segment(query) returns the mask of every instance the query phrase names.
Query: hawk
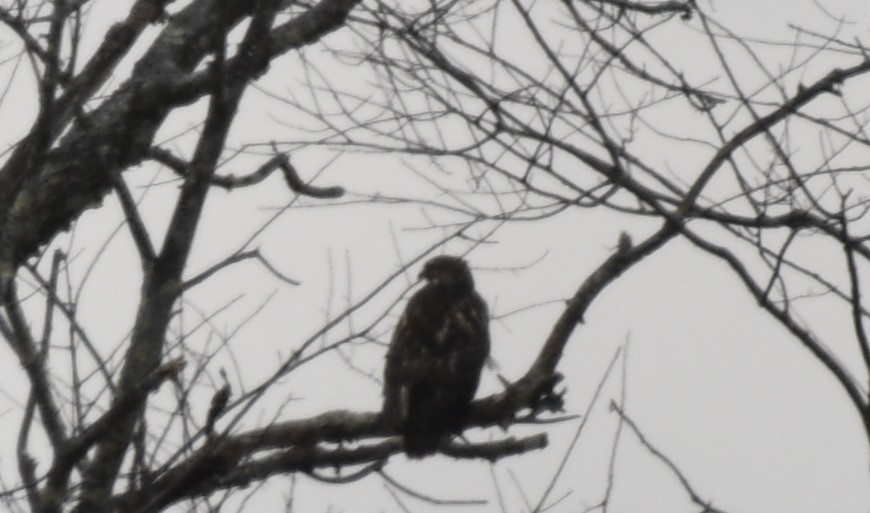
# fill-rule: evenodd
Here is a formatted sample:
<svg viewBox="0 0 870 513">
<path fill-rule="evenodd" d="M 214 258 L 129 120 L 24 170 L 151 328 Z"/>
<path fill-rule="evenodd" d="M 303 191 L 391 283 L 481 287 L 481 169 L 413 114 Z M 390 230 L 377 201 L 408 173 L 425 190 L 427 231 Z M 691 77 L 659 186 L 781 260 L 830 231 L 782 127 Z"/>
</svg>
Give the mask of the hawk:
<svg viewBox="0 0 870 513">
<path fill-rule="evenodd" d="M 403 434 L 404 448 L 409 457 L 419 458 L 436 452 L 441 443 L 452 435 L 460 433 L 465 426 L 484 363 L 489 353 L 488 312 L 486 304 L 474 289 L 473 277 L 468 266 L 460 257 L 440 256 L 428 261 L 419 275 L 427 284 L 411 297 L 397 326 L 387 353 L 384 377 L 384 402 L 382 415 L 387 426 Z"/>
</svg>

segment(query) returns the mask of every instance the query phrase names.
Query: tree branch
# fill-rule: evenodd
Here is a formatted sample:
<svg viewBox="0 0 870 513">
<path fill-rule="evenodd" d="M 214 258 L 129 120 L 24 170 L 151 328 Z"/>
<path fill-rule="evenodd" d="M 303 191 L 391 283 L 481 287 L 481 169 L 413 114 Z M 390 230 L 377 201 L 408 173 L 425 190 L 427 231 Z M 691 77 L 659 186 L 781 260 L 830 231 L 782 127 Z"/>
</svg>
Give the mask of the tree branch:
<svg viewBox="0 0 870 513">
<path fill-rule="evenodd" d="M 120 173 L 114 172 L 112 178 L 113 185 L 123 210 L 134 241 L 142 260 L 146 267 L 150 265 L 156 257 L 156 254 L 144 223 L 139 215 L 136 204 Z"/>
<path fill-rule="evenodd" d="M 301 283 L 278 272 L 270 262 L 263 257 L 259 250 L 244 252 L 233 255 L 188 280 L 182 285 L 182 289 L 186 290 L 192 288 L 206 280 L 221 270 L 234 264 L 246 260 L 253 259 L 260 262 L 274 276 L 280 280 L 291 285 L 297 286 Z"/>
<path fill-rule="evenodd" d="M 35 342 L 17 296 L 17 288 L 13 279 L 9 284 L 4 296 L 0 298 L 0 304 L 3 304 L 10 325 L 11 331 L 8 342 L 16 354 L 29 379 L 32 393 L 48 438 L 54 450 L 58 451 L 63 446 L 66 439 L 65 429 L 60 417 L 58 408 L 44 364 L 45 360 Z"/>
<path fill-rule="evenodd" d="M 318 447 L 315 442 L 291 445 L 283 450 L 258 459 L 250 460 L 253 453 L 258 448 L 247 443 L 253 440 L 252 436 L 227 438 L 205 446 L 181 463 L 163 473 L 150 487 L 121 495 L 113 499 L 119 510 L 134 507 L 137 513 L 159 511 L 181 500 L 207 495 L 223 489 L 248 486 L 252 482 L 262 481 L 273 475 L 301 472 L 309 473 L 319 468 L 340 468 L 354 465 L 375 463 L 384 464 L 389 457 L 403 451 L 401 438 L 394 437 L 375 444 L 351 448 L 341 447 L 329 449 Z M 493 442 L 473 444 L 449 444 L 443 448 L 443 453 L 454 458 L 495 460 L 545 447 L 547 443 L 546 435 L 541 434 L 519 439 L 511 438 Z M 290 429 L 291 423 L 285 423 L 285 430 Z M 360 414 L 362 420 L 369 414 Z"/>
<path fill-rule="evenodd" d="M 299 194 L 319 198 L 336 198 L 344 195 L 344 189 L 338 186 L 319 187 L 304 182 L 290 162 L 287 155 L 276 151 L 276 155 L 263 164 L 255 171 L 245 176 L 224 176 L 216 175 L 211 178 L 211 184 L 229 190 L 239 187 L 250 186 L 261 182 L 277 169 L 281 169 L 286 182 L 290 189 Z M 188 164 L 165 149 L 154 147 L 149 150 L 149 157 L 165 165 L 182 177 L 186 176 L 188 171 Z"/>
</svg>

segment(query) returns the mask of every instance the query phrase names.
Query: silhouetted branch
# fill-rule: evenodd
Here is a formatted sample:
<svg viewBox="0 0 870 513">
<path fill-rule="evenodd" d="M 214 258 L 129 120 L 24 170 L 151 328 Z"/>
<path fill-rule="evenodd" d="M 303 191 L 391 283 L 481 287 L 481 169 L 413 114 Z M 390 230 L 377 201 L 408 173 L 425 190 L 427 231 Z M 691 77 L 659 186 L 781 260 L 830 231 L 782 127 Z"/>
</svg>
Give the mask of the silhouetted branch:
<svg viewBox="0 0 870 513">
<path fill-rule="evenodd" d="M 145 265 L 150 265 L 156 257 L 156 254 L 144 223 L 139 214 L 134 200 L 122 177 L 118 173 L 114 173 L 112 179 L 114 188 L 117 194 L 128 223 L 134 242 Z"/>
<path fill-rule="evenodd" d="M 260 183 L 273 173 L 278 168 L 283 156 L 281 155 L 276 155 L 263 164 L 250 174 L 243 176 L 232 176 L 216 175 L 211 177 L 210 181 L 212 185 L 228 190 L 254 185 Z M 157 147 L 152 147 L 148 153 L 148 157 L 165 165 L 181 177 L 185 177 L 188 172 L 188 163 L 182 159 L 174 155 L 168 150 Z"/>
<path fill-rule="evenodd" d="M 56 509 L 61 506 L 69 475 L 73 468 L 96 443 L 106 438 L 107 434 L 116 429 L 120 423 L 143 405 L 148 395 L 166 381 L 176 379 L 187 363 L 180 357 L 165 363 L 136 385 L 116 396 L 110 409 L 78 435 L 70 439 L 59 449 L 48 473 L 48 478 L 42 496 L 45 509 Z"/>
<path fill-rule="evenodd" d="M 484 459 L 490 461 L 495 461 L 502 458 L 544 448 L 548 445 L 547 434 L 538 434 L 519 439 L 511 438 L 490 442 L 485 442 L 469 444 L 459 444 L 454 442 L 441 447 L 440 451 L 444 454 L 455 458 L 470 459 Z"/>
<path fill-rule="evenodd" d="M 625 0 L 592 0 L 593 2 L 607 5 L 611 5 L 619 8 L 651 15 L 669 13 L 681 13 L 683 19 L 690 19 L 692 14 L 692 1 L 688 0 L 684 1 L 664 1 L 656 3 L 642 3 Z M 571 0 L 565 0 L 566 3 Z"/>
<path fill-rule="evenodd" d="M 229 190 L 240 187 L 250 186 L 261 182 L 277 169 L 281 169 L 286 182 L 291 190 L 299 194 L 319 198 L 337 198 L 344 194 L 343 188 L 337 186 L 327 187 L 318 187 L 306 183 L 299 177 L 297 172 L 290 162 L 286 154 L 278 153 L 253 172 L 245 176 L 227 176 L 215 175 L 210 180 L 213 185 Z M 186 176 L 188 164 L 165 149 L 154 147 L 149 150 L 149 157 L 165 165 L 181 176 Z"/>
<path fill-rule="evenodd" d="M 44 429 L 52 446 L 56 451 L 63 447 L 66 439 L 65 427 L 60 416 L 55 395 L 45 367 L 45 358 L 37 345 L 21 305 L 15 282 L 10 281 L 4 295 L 0 299 L 0 303 L 3 307 L 9 324 L 9 331 L 5 337 L 18 358 L 20 365 L 24 368 L 30 383 L 32 395 L 38 408 Z"/>
<path fill-rule="evenodd" d="M 704 508 L 703 513 L 726 513 L 725 511 L 714 507 L 707 501 L 703 500 L 691 485 L 686 477 L 675 463 L 650 443 L 634 422 L 615 402 L 611 402 L 611 410 L 616 412 L 619 416 L 637 437 L 640 442 L 649 452 L 666 465 L 677 478 L 692 500 L 698 506 Z"/>
<path fill-rule="evenodd" d="M 189 289 L 203 282 L 221 270 L 232 265 L 243 261 L 252 259 L 259 262 L 274 276 L 280 280 L 291 285 L 298 286 L 300 282 L 286 276 L 281 273 L 267 260 L 262 255 L 258 250 L 254 250 L 236 254 L 222 261 L 187 281 L 182 285 L 182 289 Z"/>
<path fill-rule="evenodd" d="M 254 432 L 241 436 L 222 438 L 211 444 L 207 444 L 184 461 L 162 473 L 152 485 L 142 490 L 117 496 L 114 501 L 122 510 L 134 506 L 134 512 L 158 511 L 169 505 L 184 499 L 206 495 L 222 489 L 247 486 L 251 482 L 259 481 L 273 475 L 300 472 L 309 473 L 318 468 L 338 468 L 361 464 L 370 464 L 367 469 L 376 470 L 391 456 L 403 451 L 401 439 L 396 437 L 371 445 L 330 449 L 318 446 L 317 441 L 326 441 L 331 436 L 321 437 L 322 431 L 317 430 L 316 423 L 326 428 L 326 422 L 339 421 L 331 426 L 342 429 L 347 436 L 357 428 L 364 429 L 377 416 L 370 414 L 351 414 L 347 412 L 332 412 L 304 421 L 293 421 L 269 426 L 270 435 L 286 442 L 311 437 L 307 442 L 294 442 L 279 452 L 253 459 L 255 453 L 269 448 L 278 449 L 275 438 L 262 439 Z M 466 444 L 451 443 L 443 448 L 443 453 L 454 458 L 494 460 L 546 447 L 546 435 L 540 434 L 520 439 L 510 438 L 493 442 Z"/>
<path fill-rule="evenodd" d="M 281 155 L 283 158 L 279 164 L 282 169 L 285 180 L 290 189 L 299 194 L 319 198 L 336 198 L 344 195 L 344 189 L 338 186 L 324 187 L 319 187 L 306 183 L 299 177 L 297 172 L 286 156 Z"/>
</svg>

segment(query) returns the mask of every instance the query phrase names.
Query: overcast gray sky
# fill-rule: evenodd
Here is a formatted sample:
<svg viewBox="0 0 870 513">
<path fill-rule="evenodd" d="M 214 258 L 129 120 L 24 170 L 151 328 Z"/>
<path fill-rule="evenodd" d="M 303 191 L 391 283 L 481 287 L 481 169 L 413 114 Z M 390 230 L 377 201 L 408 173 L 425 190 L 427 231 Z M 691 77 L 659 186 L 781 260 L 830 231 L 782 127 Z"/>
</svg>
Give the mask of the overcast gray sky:
<svg viewBox="0 0 870 513">
<path fill-rule="evenodd" d="M 549 498 L 567 497 L 552 511 L 579 512 L 599 501 L 607 483 L 608 463 L 618 420 L 607 404 L 620 396 L 624 377 L 627 411 L 653 444 L 676 463 L 698 493 L 728 512 L 870 513 L 870 452 L 860 421 L 839 386 L 806 350 L 759 308 L 724 265 L 677 240 L 632 269 L 595 301 L 573 338 L 559 368 L 565 376 L 566 414 L 581 415 L 619 347 L 623 351 L 576 445 L 570 444 L 582 420 L 577 418 L 552 426 L 511 427 L 510 435 L 547 431 L 551 445 L 542 451 L 509 458 L 493 466 L 438 457 L 410 463 L 400 457 L 386 467 L 387 474 L 426 493 L 445 499 L 483 499 L 488 504 L 461 506 L 466 511 L 498 511 L 497 489 L 503 493 L 509 511 L 526 511 L 523 494 L 535 505 L 551 482 L 566 451 L 571 455 Z M 248 246 L 257 247 L 287 275 L 302 282 L 297 288 L 279 282 L 255 265 L 240 265 L 185 296 L 185 325 L 198 325 L 197 310 L 205 315 L 232 303 L 210 325 L 214 333 L 228 333 L 265 303 L 265 307 L 235 335 L 230 346 L 235 362 L 222 355 L 237 388 L 252 386 L 278 366 L 294 346 L 447 231 L 427 228 L 432 220 L 448 221 L 451 214 L 413 204 L 391 206 L 355 200 L 373 194 L 431 197 L 436 191 L 409 170 L 414 164 L 394 156 L 348 155 L 334 161 L 326 149 L 309 149 L 293 154 L 293 161 L 308 179 L 320 171 L 316 184 L 345 186 L 346 200 L 281 211 L 291 198 L 277 176 L 253 189 L 211 193 L 189 267 L 191 275 L 242 247 L 253 233 L 266 226 Z M 480 291 L 492 310 L 492 355 L 499 371 L 510 380 L 521 376 L 541 345 L 567 297 L 613 251 L 621 231 L 640 241 L 659 225 L 591 208 L 537 222 L 506 225 L 468 255 Z M 127 230 L 116 231 L 122 218 L 116 199 L 108 197 L 102 206 L 86 213 L 72 232 L 58 238 L 56 245 L 76 250 L 71 269 L 83 275 L 105 241 L 109 240 L 82 292 L 80 316 L 95 341 L 112 348 L 127 335 L 134 317 L 140 276 L 123 270 L 139 266 Z M 263 419 L 273 413 L 268 406 L 292 397 L 279 418 L 296 418 L 335 408 L 374 410 L 380 405 L 381 347 L 347 348 L 356 370 L 337 357 L 289 376 L 260 405 Z M 614 512 L 697 512 L 672 472 L 639 444 L 634 434 L 623 430 L 616 467 Z M 790 23 L 830 33 L 836 24 L 811 0 L 731 1 L 699 2 L 740 36 L 791 41 Z M 263 92 L 282 94 L 300 86 L 298 62 L 288 55 L 261 80 L 262 91 L 249 91 L 232 136 L 232 143 L 295 139 L 296 114 Z M 374 475 L 351 485 L 327 486 L 299 476 L 294 500 L 299 511 L 398 511 L 381 478 Z M 27 129 L 35 111 L 34 96 L 25 77 L 8 80 L 16 66 L 2 44 L 11 36 L 0 28 L 0 84 L 13 84 L 0 104 L 0 149 L 14 143 Z M 170 173 L 146 166 L 127 175 L 151 229 L 162 234 L 176 190 L 173 184 L 145 187 L 171 179 Z M 690 23 L 659 34 L 661 47 L 696 67 L 691 71 L 703 77 L 709 53 L 696 53 L 686 38 L 698 27 Z M 194 132 L 185 137 L 205 107 L 201 102 L 172 117 L 160 133 L 181 154 L 190 155 Z M 830 341 L 852 338 L 849 322 L 821 299 L 806 302 L 816 328 Z M 842 31 L 868 41 L 867 5 L 865 1 L 819 1 L 829 13 L 853 20 Z M 17 363 L 0 357 L 1 411 L 16 412 L 24 384 Z M 87 27 L 103 27 L 126 12 L 128 2 L 95 1 Z M 401 293 L 416 271 L 361 311 L 351 322 L 368 322 Z M 256 503 L 276 512 L 289 480 L 273 479 Z M 663 147 L 660 157 L 676 170 L 694 167 L 710 154 L 675 154 Z M 372 84 L 364 70 L 335 66 L 343 82 L 363 88 Z M 243 172 L 260 162 L 255 154 L 233 159 L 225 171 Z M 840 267 L 842 255 L 809 245 L 817 261 Z M 502 389 L 493 369 L 487 369 L 479 396 Z M 15 483 L 14 457 L 0 457 L 3 481 Z M 305 57 L 330 69 L 329 55 L 313 46 Z M 411 511 L 444 511 L 437 507 L 405 497 Z M 807 81 L 819 77 L 826 63 L 816 62 L 806 70 Z M 449 242 L 442 252 L 465 253 L 467 241 Z M 352 44 L 352 36 L 341 30 L 326 42 Z M 860 355 L 845 345 L 836 351 L 847 363 Z M 480 439 L 506 436 L 496 428 L 470 435 Z M 15 434 L 11 431 L 0 455 L 12 455 Z M 756 72 L 749 63 L 734 65 L 750 76 Z M 494 228 L 491 224 L 474 229 L 479 236 Z M 324 344 L 343 335 L 341 330 L 326 337 Z M 866 383 L 857 359 L 853 371 Z M 780 55 L 787 63 L 790 49 L 784 46 Z M 696 123 L 691 119 L 673 119 L 673 124 Z M 387 343 L 389 331 L 373 334 Z"/>
</svg>

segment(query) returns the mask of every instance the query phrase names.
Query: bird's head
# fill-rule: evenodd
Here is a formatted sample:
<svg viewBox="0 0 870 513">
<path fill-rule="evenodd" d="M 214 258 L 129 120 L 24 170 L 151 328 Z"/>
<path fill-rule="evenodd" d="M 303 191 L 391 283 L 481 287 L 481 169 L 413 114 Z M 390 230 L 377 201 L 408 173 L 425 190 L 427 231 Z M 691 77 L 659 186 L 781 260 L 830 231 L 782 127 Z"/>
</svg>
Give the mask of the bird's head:
<svg viewBox="0 0 870 513">
<path fill-rule="evenodd" d="M 458 257 L 448 256 L 444 255 L 430 259 L 424 266 L 419 276 L 433 286 L 453 290 L 465 290 L 472 289 L 474 284 L 471 272 L 465 261 Z"/>
</svg>

